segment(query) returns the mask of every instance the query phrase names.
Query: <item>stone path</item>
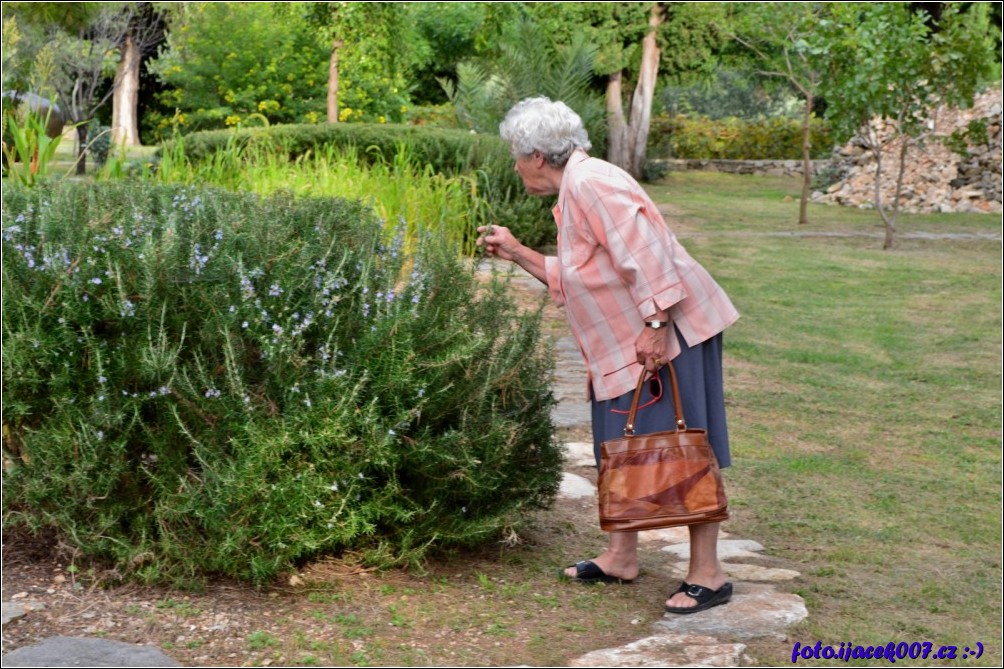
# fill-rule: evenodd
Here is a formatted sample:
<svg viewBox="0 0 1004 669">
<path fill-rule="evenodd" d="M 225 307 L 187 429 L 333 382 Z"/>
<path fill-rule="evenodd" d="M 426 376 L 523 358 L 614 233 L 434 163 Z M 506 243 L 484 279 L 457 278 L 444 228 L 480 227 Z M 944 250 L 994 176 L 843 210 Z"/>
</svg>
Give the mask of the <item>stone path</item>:
<svg viewBox="0 0 1004 669">
<path fill-rule="evenodd" d="M 773 584 L 798 578 L 799 573 L 779 565 L 777 560 L 764 555 L 760 543 L 722 533 L 719 544 L 719 554 L 736 590 L 730 603 L 697 614 L 683 616 L 667 614 L 653 625 L 649 636 L 621 647 L 593 651 L 571 661 L 569 667 L 661 667 L 672 666 L 727 667 L 750 663 L 744 642 L 758 638 L 785 637 L 785 628 L 804 619 L 808 615 L 801 597 L 778 591 Z M 96 638 L 53 637 L 33 646 L 20 648 L 3 656 L 3 667 L 112 667 L 181 666 L 156 648 Z M 589 404 L 584 401 L 585 368 L 573 336 L 560 337 L 556 344 L 557 365 L 554 392 L 558 403 L 552 414 L 557 428 L 564 433 L 587 433 L 590 422 Z M 591 442 L 565 442 L 566 468 L 559 494 L 562 498 L 587 500 L 596 496 L 595 483 L 588 477 L 595 469 Z M 658 546 L 666 555 L 666 568 L 679 579 L 685 576 L 689 554 L 688 532 L 684 527 L 640 533 L 640 540 L 646 551 Z M 32 602 L 3 602 L 2 625 L 30 613 Z M 512 280 L 516 288 L 543 295 L 543 287 L 526 273 L 516 271 Z M 490 272 L 492 264 L 482 261 L 479 271 Z"/>
<path fill-rule="evenodd" d="M 777 560 L 761 554 L 765 548 L 755 541 L 737 538 L 723 532 L 718 545 L 719 555 L 735 589 L 732 600 L 726 605 L 691 615 L 667 614 L 653 625 L 649 636 L 621 647 L 593 651 L 571 661 L 569 667 L 665 667 L 669 666 L 732 667 L 752 663 L 745 655 L 746 641 L 758 638 L 784 638 L 786 628 L 805 619 L 807 612 L 802 597 L 779 591 L 774 584 L 792 580 L 800 576 L 799 572 L 779 566 Z M 685 527 L 642 532 L 639 539 L 644 550 L 659 546 L 667 555 L 667 569 L 680 580 L 685 576 L 690 549 L 688 532 Z M 595 485 L 584 476 L 566 471 L 559 496 L 576 499 L 595 497 Z M 594 466 L 591 443 L 568 443 L 566 465 L 570 468 L 585 462 L 590 467 Z"/>
<path fill-rule="evenodd" d="M 745 653 L 747 640 L 761 638 L 784 638 L 786 628 L 807 618 L 807 611 L 801 597 L 777 590 L 775 584 L 799 578 L 799 572 L 786 568 L 776 559 L 763 554 L 764 547 L 752 540 L 735 537 L 723 532 L 718 547 L 720 558 L 735 587 L 733 598 L 728 604 L 692 615 L 667 614 L 652 626 L 649 636 L 621 647 L 590 652 L 570 662 L 571 667 L 662 667 L 671 666 L 726 667 L 752 663 Z M 591 421 L 589 406 L 584 400 L 584 382 L 586 371 L 574 338 L 569 334 L 558 339 L 556 347 L 557 365 L 553 391 L 558 402 L 552 416 L 558 429 L 586 434 Z M 565 442 L 566 468 L 559 493 L 561 498 L 587 500 L 596 498 L 595 463 L 592 443 Z M 666 553 L 666 569 L 682 580 L 686 573 L 690 550 L 688 529 L 684 528 L 642 532 L 639 538 L 644 550 L 658 549 Z M 544 293 L 541 283 L 517 269 L 511 279 L 519 289 Z M 483 267 L 490 268 L 491 263 L 483 262 Z"/>
</svg>

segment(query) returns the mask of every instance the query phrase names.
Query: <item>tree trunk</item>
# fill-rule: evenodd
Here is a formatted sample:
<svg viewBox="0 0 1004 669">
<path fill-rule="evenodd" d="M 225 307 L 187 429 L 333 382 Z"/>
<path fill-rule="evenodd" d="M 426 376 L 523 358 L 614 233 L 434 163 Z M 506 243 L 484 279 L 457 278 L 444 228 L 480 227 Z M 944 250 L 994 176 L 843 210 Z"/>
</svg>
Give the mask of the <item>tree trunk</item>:
<svg viewBox="0 0 1004 669">
<path fill-rule="evenodd" d="M 665 12 L 661 3 L 655 3 L 650 11 L 649 30 L 642 42 L 641 64 L 637 84 L 632 98 L 627 140 L 628 164 L 626 168 L 635 178 L 641 178 L 645 162 L 651 115 L 651 110 L 659 67 L 660 53 L 656 35 L 657 28 L 665 21 Z"/>
<path fill-rule="evenodd" d="M 623 74 L 621 70 L 610 75 L 607 83 L 606 98 L 606 105 L 608 124 L 608 140 L 607 161 L 622 167 L 628 164 L 626 149 L 626 138 L 627 130 L 624 119 L 622 94 L 622 86 Z"/>
<path fill-rule="evenodd" d="M 112 139 L 113 144 L 127 146 L 140 146 L 137 112 L 141 58 L 141 54 L 131 34 L 126 37 L 121 59 L 116 76 L 113 100 Z"/>
<path fill-rule="evenodd" d="M 890 220 L 885 210 L 882 200 L 881 184 L 883 173 L 883 158 L 884 148 L 878 132 L 869 124 L 866 130 L 869 134 L 868 145 L 875 158 L 876 166 L 874 190 L 874 205 L 885 227 L 885 237 L 882 249 L 889 250 L 894 244 L 895 222 Z"/>
<path fill-rule="evenodd" d="M 327 98 L 327 120 L 330 124 L 339 122 L 338 100 L 339 84 L 338 55 L 339 50 L 344 45 L 343 41 L 339 39 L 335 39 L 332 43 L 331 53 L 329 63 L 329 74 Z"/>
<path fill-rule="evenodd" d="M 811 115 L 814 99 L 813 93 L 809 89 L 805 94 L 805 107 L 803 116 L 802 135 L 803 181 L 799 212 L 799 225 L 808 224 L 807 207 L 811 191 L 812 174 L 811 151 Z"/>
<path fill-rule="evenodd" d="M 887 250 L 893 247 L 894 241 L 894 237 L 900 204 L 900 199 L 905 172 L 905 164 L 909 147 L 907 135 L 901 136 L 901 143 L 899 161 L 899 166 L 891 220 L 886 220 L 886 234 L 883 249 Z"/>
<path fill-rule="evenodd" d="M 78 155 L 76 165 L 75 174 L 82 177 L 86 171 L 86 159 L 87 147 L 88 129 L 86 123 L 81 123 L 76 127 L 77 139 L 77 147 Z"/>
</svg>

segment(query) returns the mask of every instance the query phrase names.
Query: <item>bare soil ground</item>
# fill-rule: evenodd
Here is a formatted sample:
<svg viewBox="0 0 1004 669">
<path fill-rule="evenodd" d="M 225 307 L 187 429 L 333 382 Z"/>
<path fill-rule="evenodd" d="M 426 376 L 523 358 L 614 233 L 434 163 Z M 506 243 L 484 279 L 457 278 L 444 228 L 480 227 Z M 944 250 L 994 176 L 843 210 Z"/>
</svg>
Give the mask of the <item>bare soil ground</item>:
<svg viewBox="0 0 1004 669">
<path fill-rule="evenodd" d="M 69 555 L 49 539 L 6 534 L 3 555 L 3 599 L 20 603 L 30 611 L 4 628 L 4 652 L 54 636 L 84 636 L 155 645 L 182 664 L 219 666 L 318 665 L 393 666 L 508 665 L 561 666 L 591 650 L 622 645 L 647 635 L 650 624 L 660 617 L 663 598 L 678 583 L 655 548 L 643 554 L 643 576 L 632 585 L 588 586 L 558 580 L 557 568 L 596 553 L 604 539 L 595 526 L 594 501 L 559 500 L 551 510 L 540 513 L 515 546 L 496 545 L 480 551 L 438 556 L 429 562 L 425 573 L 365 570 L 348 558 L 313 563 L 262 591 L 234 582 L 213 582 L 199 594 L 137 585 L 102 586 L 101 573 L 73 572 Z"/>
</svg>

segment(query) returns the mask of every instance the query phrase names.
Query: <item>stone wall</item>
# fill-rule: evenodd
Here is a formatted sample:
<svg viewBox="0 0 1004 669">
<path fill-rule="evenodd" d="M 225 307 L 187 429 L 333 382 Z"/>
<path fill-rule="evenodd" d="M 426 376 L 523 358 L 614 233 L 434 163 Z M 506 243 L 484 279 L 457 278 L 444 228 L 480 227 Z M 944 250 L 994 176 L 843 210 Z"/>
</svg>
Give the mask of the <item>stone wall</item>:
<svg viewBox="0 0 1004 669">
<path fill-rule="evenodd" d="M 942 107 L 936 110 L 925 142 L 921 146 L 913 145 L 908 150 L 900 206 L 905 212 L 973 212 L 1002 213 L 1002 159 L 1001 126 L 1002 96 L 1000 90 L 990 90 L 978 96 L 972 108 L 964 110 Z M 814 193 L 813 201 L 867 208 L 874 206 L 876 163 L 873 153 L 864 146 L 862 140 L 856 138 L 835 152 L 833 168 L 843 176 L 823 192 Z M 969 146 L 965 156 L 953 152 L 940 140 L 957 131 L 965 131 L 971 120 L 984 119 L 988 130 L 986 140 Z M 891 141 L 883 149 L 881 187 L 883 203 L 891 203 L 895 193 L 900 141 Z M 892 130 L 887 122 L 874 121 L 873 126 L 881 137 L 891 137 Z"/>
<path fill-rule="evenodd" d="M 760 174 L 790 176 L 802 176 L 802 160 L 726 160 L 704 159 L 660 159 L 651 161 L 654 165 L 666 167 L 670 171 L 692 170 L 722 172 L 736 174 Z M 829 165 L 831 160 L 811 160 L 814 174 Z"/>
</svg>

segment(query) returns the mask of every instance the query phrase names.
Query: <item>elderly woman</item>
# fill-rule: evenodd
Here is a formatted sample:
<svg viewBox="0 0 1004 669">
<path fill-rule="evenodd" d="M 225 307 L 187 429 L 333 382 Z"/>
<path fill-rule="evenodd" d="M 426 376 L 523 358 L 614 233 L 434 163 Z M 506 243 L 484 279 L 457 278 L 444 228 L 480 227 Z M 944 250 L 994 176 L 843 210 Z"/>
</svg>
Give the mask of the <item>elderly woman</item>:
<svg viewBox="0 0 1004 669">
<path fill-rule="evenodd" d="M 512 108 L 499 128 L 501 137 L 511 145 L 516 167 L 528 193 L 540 196 L 558 195 L 553 212 L 557 225 L 557 257 L 545 256 L 523 245 L 504 226 L 479 227 L 479 243 L 492 255 L 518 264 L 546 285 L 553 300 L 564 308 L 589 372 L 587 391 L 591 401 L 594 451 L 599 467 L 601 442 L 622 436 L 633 391 L 643 367 L 662 376 L 663 387 L 669 388 L 666 360 L 674 360 L 688 425 L 705 428 L 721 468 L 730 464 L 722 381 L 722 331 L 737 320 L 738 312 L 707 271 L 686 252 L 640 185 L 622 169 L 585 153 L 592 147 L 579 116 L 565 104 L 540 97 L 523 100 Z M 729 601 L 732 591 L 717 556 L 718 523 L 690 526 L 691 554 L 687 578 L 665 604 L 669 613 L 694 613 Z M 581 582 L 630 582 L 638 576 L 637 532 L 613 532 L 603 555 L 570 566 L 562 573 Z M 665 392 L 638 415 L 638 434 L 675 429 L 670 393 Z"/>
</svg>

